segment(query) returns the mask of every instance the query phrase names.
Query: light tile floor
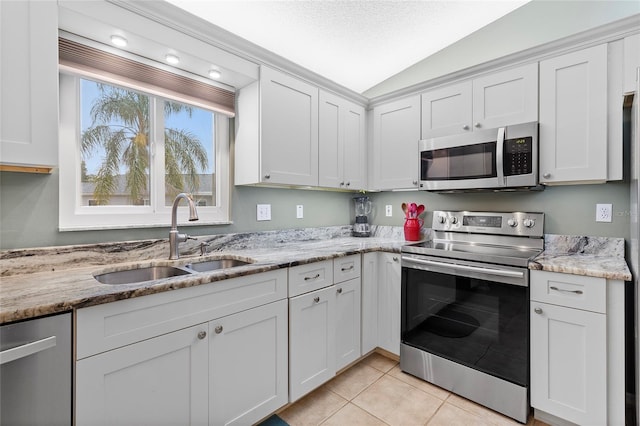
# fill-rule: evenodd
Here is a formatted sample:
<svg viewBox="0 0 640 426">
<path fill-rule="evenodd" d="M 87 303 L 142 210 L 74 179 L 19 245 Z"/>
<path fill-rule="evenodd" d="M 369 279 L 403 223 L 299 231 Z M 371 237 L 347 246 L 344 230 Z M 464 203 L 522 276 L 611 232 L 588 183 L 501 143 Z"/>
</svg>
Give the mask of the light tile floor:
<svg viewBox="0 0 640 426">
<path fill-rule="evenodd" d="M 380 354 L 374 353 L 284 410 L 277 414 L 291 426 L 313 426 L 317 425 L 330 426 L 358 426 L 397 425 L 402 426 L 425 425 L 433 426 L 472 425 L 521 425 L 518 422 L 500 414 L 405 373 L 400 370 L 398 362 Z M 542 426 L 546 424 L 536 421 L 531 417 L 527 425 Z"/>
</svg>

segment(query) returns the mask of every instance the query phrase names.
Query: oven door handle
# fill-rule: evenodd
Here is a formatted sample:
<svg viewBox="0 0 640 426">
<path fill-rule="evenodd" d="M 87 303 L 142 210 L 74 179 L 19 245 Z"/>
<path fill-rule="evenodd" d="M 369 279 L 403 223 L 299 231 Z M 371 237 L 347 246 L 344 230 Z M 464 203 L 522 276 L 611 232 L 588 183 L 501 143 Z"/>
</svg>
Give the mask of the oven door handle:
<svg viewBox="0 0 640 426">
<path fill-rule="evenodd" d="M 523 278 L 524 276 L 524 272 L 480 267 L 447 263 L 429 260 L 410 258 L 404 258 L 404 262 L 426 265 L 455 269 L 493 275 L 508 277 Z"/>
</svg>

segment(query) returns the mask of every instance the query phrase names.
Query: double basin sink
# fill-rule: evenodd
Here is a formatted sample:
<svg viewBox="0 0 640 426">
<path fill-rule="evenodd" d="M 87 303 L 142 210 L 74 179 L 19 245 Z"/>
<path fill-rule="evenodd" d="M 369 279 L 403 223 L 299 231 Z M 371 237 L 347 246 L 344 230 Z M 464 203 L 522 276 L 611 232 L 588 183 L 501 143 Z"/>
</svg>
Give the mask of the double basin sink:
<svg viewBox="0 0 640 426">
<path fill-rule="evenodd" d="M 182 266 L 157 266 L 143 267 L 119 271 L 110 272 L 94 275 L 95 280 L 103 284 L 110 284 L 114 285 L 139 283 L 177 276 L 189 275 L 195 273 L 210 272 L 218 270 L 232 268 L 247 265 L 252 262 L 249 262 L 232 258 L 220 258 L 216 259 L 190 263 Z"/>
</svg>

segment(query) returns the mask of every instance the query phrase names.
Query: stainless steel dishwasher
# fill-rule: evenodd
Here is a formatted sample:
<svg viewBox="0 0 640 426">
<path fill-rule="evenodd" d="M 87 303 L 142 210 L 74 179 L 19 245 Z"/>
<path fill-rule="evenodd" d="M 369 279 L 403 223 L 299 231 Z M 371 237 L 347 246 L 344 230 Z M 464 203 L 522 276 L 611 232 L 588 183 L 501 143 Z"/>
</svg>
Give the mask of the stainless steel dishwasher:
<svg viewBox="0 0 640 426">
<path fill-rule="evenodd" d="M 56 315 L 4 325 L 0 327 L 0 425 L 70 425 L 72 421 L 72 320 L 71 313 Z"/>
</svg>

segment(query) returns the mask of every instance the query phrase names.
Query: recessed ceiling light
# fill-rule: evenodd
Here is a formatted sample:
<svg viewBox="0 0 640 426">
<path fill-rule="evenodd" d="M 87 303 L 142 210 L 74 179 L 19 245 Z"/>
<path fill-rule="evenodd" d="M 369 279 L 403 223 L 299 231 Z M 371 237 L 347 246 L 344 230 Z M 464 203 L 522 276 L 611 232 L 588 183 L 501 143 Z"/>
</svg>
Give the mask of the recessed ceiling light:
<svg viewBox="0 0 640 426">
<path fill-rule="evenodd" d="M 168 54 L 165 56 L 165 60 L 170 64 L 175 65 L 179 63 L 180 62 L 180 58 L 177 56 L 173 54 Z"/>
<path fill-rule="evenodd" d="M 220 70 L 216 69 L 210 69 L 208 73 L 209 77 L 213 79 L 218 79 L 220 78 L 222 74 Z"/>
<path fill-rule="evenodd" d="M 128 42 L 127 39 L 122 36 L 118 35 L 112 35 L 111 37 L 111 41 L 114 45 L 119 47 L 123 47 L 127 46 Z"/>
</svg>

